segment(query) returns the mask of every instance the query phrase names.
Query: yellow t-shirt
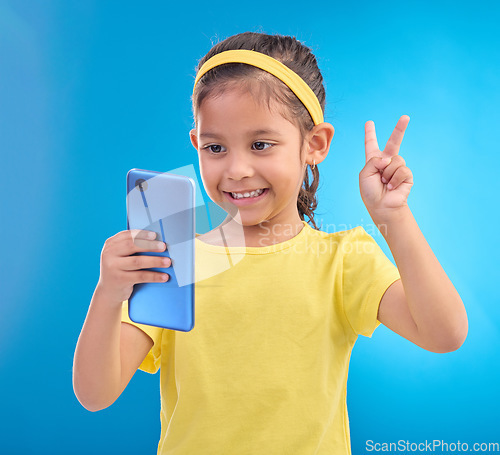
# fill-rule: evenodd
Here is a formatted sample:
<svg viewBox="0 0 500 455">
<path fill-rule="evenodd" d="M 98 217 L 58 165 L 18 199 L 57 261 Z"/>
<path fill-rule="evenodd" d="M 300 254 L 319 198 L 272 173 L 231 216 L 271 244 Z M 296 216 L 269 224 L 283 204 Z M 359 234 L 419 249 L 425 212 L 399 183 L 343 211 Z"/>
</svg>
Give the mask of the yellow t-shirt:
<svg viewBox="0 0 500 455">
<path fill-rule="evenodd" d="M 377 319 L 378 306 L 386 289 L 400 277 L 398 270 L 362 226 L 332 234 L 315 230 L 303 220 L 304 227 L 296 236 L 284 242 L 264 247 L 221 247 L 195 240 L 195 326 L 191 332 L 183 332 L 131 323 L 127 313 L 128 301 L 124 301 L 122 320 L 140 327 L 153 339 L 154 345 L 139 368 L 153 374 L 160 368 L 161 410 L 161 433 L 157 454 L 194 455 L 316 454 L 343 455 L 351 453 L 346 391 L 350 354 L 359 333 L 369 338 L 380 323 Z"/>
</svg>

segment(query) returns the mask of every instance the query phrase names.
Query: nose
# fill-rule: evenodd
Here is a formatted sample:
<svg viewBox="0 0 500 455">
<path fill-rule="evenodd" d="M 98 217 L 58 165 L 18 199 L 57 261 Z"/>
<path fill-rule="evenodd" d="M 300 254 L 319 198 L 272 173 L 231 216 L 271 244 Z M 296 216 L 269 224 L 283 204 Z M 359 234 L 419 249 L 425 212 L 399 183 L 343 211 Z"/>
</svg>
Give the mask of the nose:
<svg viewBox="0 0 500 455">
<path fill-rule="evenodd" d="M 225 172 L 228 179 L 237 180 L 241 180 L 246 177 L 252 177 L 254 174 L 254 169 L 251 156 L 243 152 L 237 152 L 233 151 L 228 154 L 228 158 L 226 161 L 226 168 Z"/>
</svg>

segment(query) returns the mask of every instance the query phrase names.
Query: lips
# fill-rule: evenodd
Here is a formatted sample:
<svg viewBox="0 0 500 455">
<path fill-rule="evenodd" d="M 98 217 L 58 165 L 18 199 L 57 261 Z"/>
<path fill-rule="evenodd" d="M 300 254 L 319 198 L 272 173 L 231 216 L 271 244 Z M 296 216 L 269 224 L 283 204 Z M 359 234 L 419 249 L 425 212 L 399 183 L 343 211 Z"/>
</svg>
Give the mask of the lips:
<svg viewBox="0 0 500 455">
<path fill-rule="evenodd" d="M 232 193 L 240 193 L 242 194 L 247 193 L 251 193 L 252 191 L 256 191 L 262 189 L 266 190 L 265 189 L 267 188 L 257 188 L 253 189 L 249 189 L 237 190 L 225 191 L 223 192 Z"/>
<path fill-rule="evenodd" d="M 256 197 L 263 193 L 265 189 L 257 189 L 259 190 L 255 190 L 244 192 L 233 192 L 230 194 L 234 197 L 232 198 L 238 199 L 252 197 Z"/>
<path fill-rule="evenodd" d="M 264 188 L 264 190 L 261 194 L 257 196 L 249 197 L 234 198 L 231 193 L 232 192 L 228 192 L 224 191 L 224 193 L 230 202 L 238 206 L 243 206 L 255 203 L 259 201 L 266 196 L 269 191 L 269 188 Z M 252 192 L 250 191 L 246 191 L 241 193 L 243 194 L 246 192 Z"/>
</svg>

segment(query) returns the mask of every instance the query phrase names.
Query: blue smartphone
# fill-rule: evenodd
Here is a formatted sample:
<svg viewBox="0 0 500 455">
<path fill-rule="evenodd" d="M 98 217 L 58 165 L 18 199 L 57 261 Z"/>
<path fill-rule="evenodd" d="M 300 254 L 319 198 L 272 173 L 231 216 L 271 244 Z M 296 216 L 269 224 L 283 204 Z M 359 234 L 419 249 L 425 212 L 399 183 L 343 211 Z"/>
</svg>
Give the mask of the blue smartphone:
<svg viewBox="0 0 500 455">
<path fill-rule="evenodd" d="M 137 253 L 134 255 L 152 255 L 170 257 L 172 262 L 169 268 L 151 268 L 150 270 L 167 273 L 171 276 L 167 282 L 136 283 L 129 299 L 129 317 L 133 322 L 187 332 L 194 328 L 194 286 L 195 193 L 195 184 L 192 178 L 184 176 L 132 168 L 127 174 L 127 230 L 137 229 L 157 232 L 157 239 L 166 242 L 166 251 Z"/>
</svg>

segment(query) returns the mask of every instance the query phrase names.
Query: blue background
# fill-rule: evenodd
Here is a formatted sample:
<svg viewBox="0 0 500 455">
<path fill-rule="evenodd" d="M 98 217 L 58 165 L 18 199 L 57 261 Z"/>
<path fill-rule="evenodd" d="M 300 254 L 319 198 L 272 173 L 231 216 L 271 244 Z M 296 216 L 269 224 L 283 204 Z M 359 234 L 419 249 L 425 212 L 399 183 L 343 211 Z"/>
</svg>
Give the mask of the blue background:
<svg viewBox="0 0 500 455">
<path fill-rule="evenodd" d="M 126 228 L 125 173 L 133 167 L 164 171 L 198 162 L 188 136 L 192 123 L 190 100 L 197 61 L 218 41 L 243 30 L 293 35 L 313 49 L 324 76 L 327 93 L 326 119 L 337 128 L 328 158 L 320 166 L 321 180 L 316 218 L 340 231 L 362 224 L 368 231 L 373 224 L 359 194 L 358 175 L 364 164 L 364 122 L 374 119 L 380 147 L 384 146 L 401 114 L 412 117 L 400 151 L 415 178 L 408 203 L 425 237 L 464 301 L 469 317 L 469 336 L 460 350 L 442 355 L 425 351 L 381 325 L 371 339 L 360 336 L 352 354 L 348 386 L 348 402 L 353 454 L 364 453 L 366 440 L 381 442 L 433 440 L 476 442 L 499 441 L 498 417 L 500 398 L 499 328 L 500 317 L 498 245 L 495 234 L 499 219 L 498 214 L 499 35 L 495 30 L 500 18 L 499 2 L 353 2 L 296 3 L 292 2 L 181 2 L 173 7 L 166 2 L 76 1 L 0 1 L 0 128 L 2 240 L 0 326 L 0 452 L 10 454 L 155 453 L 160 433 L 159 376 L 138 372 L 117 402 L 106 410 L 91 414 L 79 404 L 72 390 L 72 365 L 74 350 L 99 274 L 100 253 L 105 239 Z M 373 236 L 392 260 L 391 254 L 381 234 Z"/>
</svg>

